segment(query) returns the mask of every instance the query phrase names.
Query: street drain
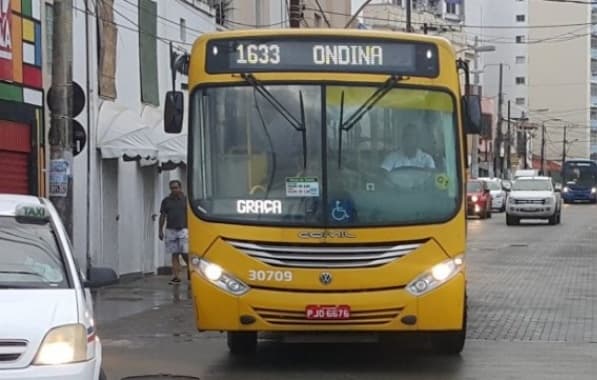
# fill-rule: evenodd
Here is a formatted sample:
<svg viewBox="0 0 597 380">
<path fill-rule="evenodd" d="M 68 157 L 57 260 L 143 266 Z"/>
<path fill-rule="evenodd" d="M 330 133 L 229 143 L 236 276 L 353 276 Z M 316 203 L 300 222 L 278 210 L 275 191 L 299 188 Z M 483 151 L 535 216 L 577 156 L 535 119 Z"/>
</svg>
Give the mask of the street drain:
<svg viewBox="0 0 597 380">
<path fill-rule="evenodd" d="M 120 380 L 201 380 L 197 377 L 189 376 L 184 376 L 164 374 L 158 374 L 154 375 L 148 375 L 132 376 L 123 378 Z"/>
</svg>

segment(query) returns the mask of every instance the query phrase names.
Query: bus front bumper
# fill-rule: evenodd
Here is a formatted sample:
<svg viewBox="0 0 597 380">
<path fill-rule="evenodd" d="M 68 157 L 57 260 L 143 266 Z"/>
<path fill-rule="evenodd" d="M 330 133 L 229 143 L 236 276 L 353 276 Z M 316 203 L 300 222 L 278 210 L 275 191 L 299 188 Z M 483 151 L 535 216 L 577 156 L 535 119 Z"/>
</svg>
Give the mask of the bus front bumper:
<svg viewBox="0 0 597 380">
<path fill-rule="evenodd" d="M 590 189 L 586 190 L 575 190 L 570 189 L 562 192 L 562 199 L 567 202 L 583 201 L 587 201 L 594 202 L 597 200 L 597 194 Z"/>
<path fill-rule="evenodd" d="M 282 331 L 289 332 L 326 331 L 391 331 L 395 332 L 422 331 L 450 331 L 462 329 L 465 309 L 465 279 L 461 272 L 437 288 L 421 296 L 413 296 L 404 288 L 381 290 L 346 292 L 314 292 L 291 290 L 252 289 L 242 296 L 234 296 L 221 290 L 194 272 L 191 280 L 198 329 L 202 331 L 248 331 L 271 332 Z M 315 305 L 323 305 L 349 307 L 350 317 L 346 319 L 322 320 L 307 319 L 306 309 Z"/>
</svg>

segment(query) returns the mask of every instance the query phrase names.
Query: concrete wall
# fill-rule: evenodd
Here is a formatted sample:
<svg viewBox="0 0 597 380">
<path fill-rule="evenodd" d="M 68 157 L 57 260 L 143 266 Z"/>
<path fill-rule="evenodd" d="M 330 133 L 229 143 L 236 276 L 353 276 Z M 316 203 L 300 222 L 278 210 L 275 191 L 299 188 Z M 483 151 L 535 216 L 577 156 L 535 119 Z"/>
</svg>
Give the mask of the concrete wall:
<svg viewBox="0 0 597 380">
<path fill-rule="evenodd" d="M 567 141 L 579 141 L 569 143 L 568 157 L 589 157 L 590 98 L 591 52 L 589 26 L 581 27 L 580 26 L 559 28 L 532 28 L 529 33 L 529 41 L 543 40 L 548 42 L 529 45 L 529 107 L 536 109 L 549 109 L 548 117 L 562 117 L 570 126 Z M 529 2 L 529 22 L 531 26 L 544 25 L 591 23 L 590 5 L 570 4 L 561 4 L 546 2 Z M 546 154 L 548 159 L 560 159 L 562 150 L 563 133 L 561 123 L 549 123 L 548 134 L 552 143 L 546 145 Z M 538 152 L 539 144 L 535 144 L 534 152 Z M 566 36 L 574 38 L 561 38 Z"/>
</svg>

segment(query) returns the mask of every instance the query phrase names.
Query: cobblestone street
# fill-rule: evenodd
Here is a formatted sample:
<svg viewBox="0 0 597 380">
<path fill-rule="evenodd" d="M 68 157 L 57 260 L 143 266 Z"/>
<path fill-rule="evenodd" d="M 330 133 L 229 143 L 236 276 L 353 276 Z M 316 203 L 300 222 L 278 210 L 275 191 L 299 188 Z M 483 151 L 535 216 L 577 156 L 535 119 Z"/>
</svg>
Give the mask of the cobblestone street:
<svg viewBox="0 0 597 380">
<path fill-rule="evenodd" d="M 468 273 L 469 310 L 467 346 L 460 358 L 439 357 L 418 351 L 411 353 L 403 348 L 398 353 L 384 348 L 359 344 L 347 345 L 283 345 L 272 343 L 262 344 L 257 358 L 248 362 L 239 362 L 228 357 L 224 334 L 215 333 L 197 333 L 194 328 L 193 313 L 187 285 L 168 287 L 166 277 L 153 277 L 101 291 L 98 295 L 97 309 L 101 336 L 104 343 L 105 367 L 110 379 L 150 373 L 169 373 L 197 376 L 203 379 L 248 379 L 307 378 L 324 375 L 332 379 L 373 378 L 377 379 L 404 378 L 505 379 L 592 378 L 597 368 L 597 325 L 595 321 L 597 285 L 595 274 L 597 262 L 595 227 L 591 224 L 597 211 L 596 206 L 565 206 L 562 226 L 535 224 L 507 227 L 502 213 L 489 220 L 469 220 Z M 146 309 L 136 314 L 120 316 L 114 312 L 119 304 L 133 305 L 127 309 Z"/>
</svg>

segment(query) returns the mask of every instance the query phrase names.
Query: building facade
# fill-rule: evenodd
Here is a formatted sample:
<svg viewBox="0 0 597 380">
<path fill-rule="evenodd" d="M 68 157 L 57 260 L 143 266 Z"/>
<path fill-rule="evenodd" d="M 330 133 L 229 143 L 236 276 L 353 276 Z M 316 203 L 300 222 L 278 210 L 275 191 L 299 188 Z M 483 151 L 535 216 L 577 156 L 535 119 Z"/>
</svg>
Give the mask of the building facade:
<svg viewBox="0 0 597 380">
<path fill-rule="evenodd" d="M 45 69 L 42 53 L 42 32 L 43 10 L 40 0 L 0 0 L 0 192 L 43 195 L 45 191 L 44 169 L 45 149 L 46 145 L 44 119 L 44 101 L 43 80 Z"/>
<path fill-rule="evenodd" d="M 192 43 L 200 34 L 216 30 L 214 9 L 204 2 L 193 0 L 104 0 L 100 2 L 87 0 L 74 0 L 73 19 L 73 79 L 85 92 L 85 108 L 75 119 L 84 129 L 87 139 L 86 147 L 73 160 L 74 248 L 81 267 L 88 265 L 111 267 L 121 275 L 151 273 L 171 264 L 157 236 L 160 201 L 169 193 L 168 182 L 174 178 L 186 183 L 186 125 L 181 135 L 166 135 L 163 131 L 162 119 L 164 94 L 173 87 L 170 66 L 170 52 L 190 51 Z M 179 90 L 184 87 L 185 77 L 179 75 L 174 86 Z M 51 57 L 52 46 L 46 42 L 44 50 Z M 53 18 L 48 14 L 48 25 Z M 48 0 L 48 12 L 52 9 Z"/>
<path fill-rule="evenodd" d="M 520 166 L 530 167 L 541 154 L 542 125 L 546 126 L 544 159 L 551 161 L 561 161 L 564 154 L 568 157 L 589 157 L 592 148 L 590 130 L 591 125 L 597 126 L 597 102 L 593 103 L 591 95 L 597 96 L 597 80 L 593 86 L 592 67 L 597 68 L 597 54 L 592 54 L 591 44 L 597 48 L 596 38 L 591 42 L 591 5 L 585 4 L 574 4 L 567 2 L 537 2 L 525 0 L 466 0 L 467 21 L 465 27 L 466 33 L 478 35 L 481 43 L 495 45 L 495 51 L 483 54 L 482 79 L 484 95 L 498 99 L 500 90 L 499 66 L 502 65 L 502 115 L 506 119 L 508 100 L 511 105 L 511 117 L 516 127 L 511 146 L 513 155 L 526 150 L 526 160 L 519 160 Z M 526 136 L 526 142 L 516 141 L 514 136 Z M 505 119 L 502 123 L 502 133 L 506 133 Z M 527 149 L 513 149 L 525 145 Z M 534 128 L 528 129 L 524 127 L 530 125 Z"/>
<path fill-rule="evenodd" d="M 459 0 L 412 0 L 411 20 L 413 32 L 441 36 L 446 38 L 454 44 L 456 49 L 465 52 L 467 44 L 472 44 L 473 40 L 468 38 L 464 33 L 461 25 L 465 18 L 465 10 L 464 3 Z M 364 24 L 374 29 L 380 29 L 402 31 L 406 31 L 406 0 L 373 0 L 363 11 L 362 16 Z"/>
<path fill-rule="evenodd" d="M 266 28 L 285 28 L 291 26 L 291 21 L 297 21 L 292 26 L 312 28 L 343 28 L 350 18 L 351 12 L 351 0 L 230 0 L 227 4 L 228 13 L 222 25 L 229 29 Z"/>
</svg>

